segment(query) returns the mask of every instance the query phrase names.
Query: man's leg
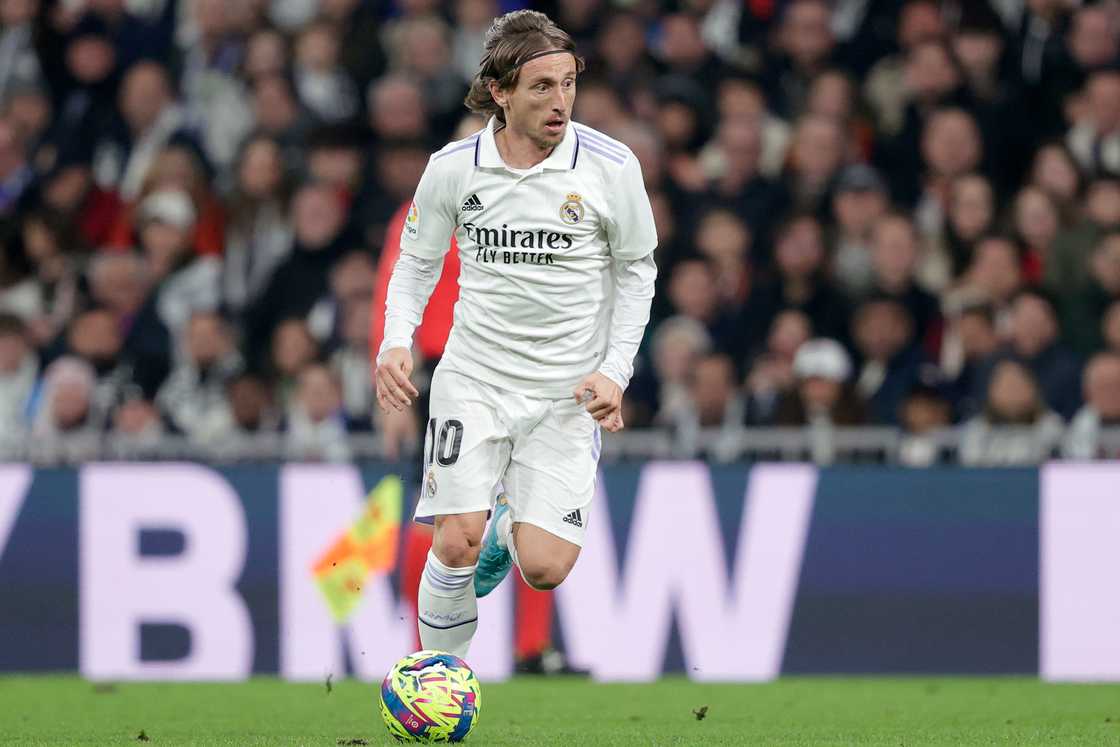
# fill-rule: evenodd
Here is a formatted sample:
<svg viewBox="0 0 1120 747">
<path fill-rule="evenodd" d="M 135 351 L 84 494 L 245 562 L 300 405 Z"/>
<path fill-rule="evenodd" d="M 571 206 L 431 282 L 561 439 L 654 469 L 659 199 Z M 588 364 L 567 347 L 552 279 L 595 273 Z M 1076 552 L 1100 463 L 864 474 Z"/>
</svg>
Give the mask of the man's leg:
<svg viewBox="0 0 1120 747">
<path fill-rule="evenodd" d="M 512 525 L 512 553 L 525 581 L 533 588 L 539 590 L 548 590 L 556 588 L 563 582 L 577 561 L 581 547 L 536 525 L 516 521 Z"/>
<path fill-rule="evenodd" d="M 436 516 L 432 548 L 429 552 L 420 582 L 418 598 L 418 622 L 421 643 L 425 649 L 444 651 L 460 657 L 466 656 L 472 638 L 477 628 L 477 602 L 472 583 L 486 520 L 486 511 L 471 513 Z"/>
</svg>

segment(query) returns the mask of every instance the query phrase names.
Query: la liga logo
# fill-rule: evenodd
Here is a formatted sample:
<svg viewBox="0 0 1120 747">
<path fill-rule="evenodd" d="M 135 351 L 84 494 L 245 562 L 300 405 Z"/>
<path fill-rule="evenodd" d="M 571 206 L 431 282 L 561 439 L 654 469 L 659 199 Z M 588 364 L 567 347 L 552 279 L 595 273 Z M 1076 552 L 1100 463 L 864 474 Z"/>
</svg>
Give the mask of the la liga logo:
<svg viewBox="0 0 1120 747">
<path fill-rule="evenodd" d="M 419 218 L 419 209 L 415 202 L 411 202 L 405 221 L 405 232 L 412 238 L 416 238 L 418 234 Z"/>
</svg>

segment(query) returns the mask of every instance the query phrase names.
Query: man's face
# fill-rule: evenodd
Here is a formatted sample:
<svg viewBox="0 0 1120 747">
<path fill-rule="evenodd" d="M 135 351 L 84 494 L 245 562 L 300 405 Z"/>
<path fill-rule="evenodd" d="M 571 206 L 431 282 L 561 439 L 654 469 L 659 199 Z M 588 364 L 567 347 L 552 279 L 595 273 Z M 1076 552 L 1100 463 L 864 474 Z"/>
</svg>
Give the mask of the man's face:
<svg viewBox="0 0 1120 747">
<path fill-rule="evenodd" d="M 502 90 L 492 83 L 492 95 L 505 112 L 506 125 L 512 132 L 526 137 L 543 150 L 556 146 L 564 137 L 576 96 L 576 62 L 572 54 L 550 54 L 531 60 L 522 66 L 517 82 L 512 90 Z"/>
<path fill-rule="evenodd" d="M 1011 335 L 1015 349 L 1021 355 L 1032 358 L 1053 343 L 1057 336 L 1057 324 L 1053 311 L 1046 302 L 1034 296 L 1026 295 L 1018 299 L 1013 307 Z"/>
</svg>

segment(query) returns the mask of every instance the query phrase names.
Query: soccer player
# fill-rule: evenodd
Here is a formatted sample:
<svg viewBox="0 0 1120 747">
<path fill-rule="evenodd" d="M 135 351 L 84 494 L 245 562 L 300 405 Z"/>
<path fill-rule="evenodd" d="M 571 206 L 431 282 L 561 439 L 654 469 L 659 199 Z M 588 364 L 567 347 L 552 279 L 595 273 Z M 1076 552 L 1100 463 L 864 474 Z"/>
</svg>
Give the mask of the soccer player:
<svg viewBox="0 0 1120 747">
<path fill-rule="evenodd" d="M 435 517 L 435 535 L 419 587 L 419 631 L 423 646 L 465 656 L 477 625 L 477 596 L 485 596 L 517 564 L 525 581 L 537 589 L 559 586 L 576 562 L 590 515 L 602 427 L 613 432 L 622 429 L 621 400 L 649 314 L 656 274 L 654 221 L 637 159 L 625 145 L 570 120 L 582 61 L 575 54 L 572 38 L 539 12 L 519 11 L 497 18 L 487 33 L 484 57 L 466 100 L 469 109 L 490 117 L 487 126 L 475 135 L 448 145 L 431 157 L 410 209 L 387 296 L 385 330 L 376 373 L 377 398 L 382 409 L 409 407 L 419 393 L 410 381 L 412 336 L 436 281 L 452 233 L 461 252 L 460 291 L 449 341 L 432 380 L 424 453 L 426 468 L 416 518 Z M 493 503 L 501 484 L 508 498 Z"/>
</svg>

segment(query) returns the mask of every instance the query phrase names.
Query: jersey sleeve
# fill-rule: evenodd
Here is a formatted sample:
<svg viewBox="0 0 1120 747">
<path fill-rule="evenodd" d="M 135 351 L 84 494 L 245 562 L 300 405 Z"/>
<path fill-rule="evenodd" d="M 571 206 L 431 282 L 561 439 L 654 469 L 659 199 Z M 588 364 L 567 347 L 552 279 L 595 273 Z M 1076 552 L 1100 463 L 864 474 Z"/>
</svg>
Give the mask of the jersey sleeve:
<svg viewBox="0 0 1120 747">
<path fill-rule="evenodd" d="M 446 171 L 445 165 L 432 158 L 428 163 L 422 176 L 405 220 L 401 236 L 401 252 L 427 259 L 441 259 L 447 252 L 457 224 L 454 194 L 454 181 Z"/>
<path fill-rule="evenodd" d="M 614 200 L 613 208 L 606 222 L 606 233 L 611 255 L 615 260 L 637 260 L 653 252 L 658 244 L 652 209 L 645 187 L 639 162 L 632 154 L 624 165 L 618 178 L 609 193 Z"/>
</svg>

